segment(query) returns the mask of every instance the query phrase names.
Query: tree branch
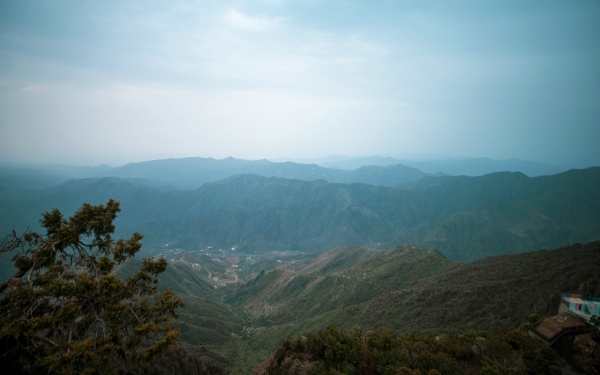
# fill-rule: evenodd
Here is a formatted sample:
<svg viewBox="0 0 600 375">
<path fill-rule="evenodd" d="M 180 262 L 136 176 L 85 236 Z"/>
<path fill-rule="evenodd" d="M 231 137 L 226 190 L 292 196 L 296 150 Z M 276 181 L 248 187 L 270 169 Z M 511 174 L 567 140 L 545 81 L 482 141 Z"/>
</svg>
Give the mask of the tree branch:
<svg viewBox="0 0 600 375">
<path fill-rule="evenodd" d="M 20 269 L 10 278 L 1 283 L 0 284 L 0 294 L 3 293 L 8 286 L 11 279 L 19 279 L 27 273 L 32 267 L 31 266 L 25 269 Z"/>
<path fill-rule="evenodd" d="M 12 233 L 6 236 L 2 242 L 0 244 L 0 253 L 10 252 L 11 251 L 22 245 L 22 237 L 24 236 L 19 237 L 16 235 L 16 231 L 12 229 Z"/>
<path fill-rule="evenodd" d="M 46 343 L 54 347 L 58 347 L 58 345 L 53 341 L 47 338 L 36 335 L 32 335 L 31 337 L 35 339 Z"/>
<path fill-rule="evenodd" d="M 32 258 L 29 267 L 20 269 L 10 278 L 1 283 L 0 284 L 0 295 L 4 292 L 8 286 L 11 279 L 19 279 L 23 277 L 29 270 L 33 268 L 37 260 L 37 252 Z M 10 243 L 12 244 L 10 250 L 13 250 L 19 246 L 23 245 L 22 237 L 17 237 L 15 232 L 13 229 L 13 241 Z M 55 253 L 60 253 L 56 250 L 55 245 L 60 244 L 62 241 L 51 242 L 50 244 Z M 0 253 L 2 252 L 9 251 L 7 246 L 3 247 L 0 247 Z M 2 242 L 4 243 L 6 240 Z"/>
</svg>

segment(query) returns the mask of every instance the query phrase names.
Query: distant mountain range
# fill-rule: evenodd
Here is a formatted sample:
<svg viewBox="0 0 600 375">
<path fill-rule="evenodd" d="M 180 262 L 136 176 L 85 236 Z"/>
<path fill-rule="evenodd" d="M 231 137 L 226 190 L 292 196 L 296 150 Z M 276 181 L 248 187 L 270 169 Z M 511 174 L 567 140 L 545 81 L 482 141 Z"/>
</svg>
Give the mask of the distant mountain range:
<svg viewBox="0 0 600 375">
<path fill-rule="evenodd" d="M 525 161 L 517 159 L 499 160 L 495 160 L 487 158 L 466 158 L 464 159 L 454 159 L 423 161 L 398 160 L 398 162 L 411 167 L 419 169 L 427 173 L 442 173 L 455 176 L 481 176 L 487 174 L 504 171 L 515 172 L 520 172 L 530 177 L 549 175 L 560 173 L 567 169 L 548 165 L 539 162 Z"/>
<path fill-rule="evenodd" d="M 532 177 L 556 174 L 567 170 L 562 168 L 551 166 L 538 162 L 525 161 L 517 159 L 499 160 L 495 160 L 487 158 L 470 158 L 418 161 L 403 159 L 398 159 L 391 157 L 372 156 L 361 158 L 350 158 L 339 160 L 330 161 L 328 160 L 315 162 L 320 166 L 330 168 L 335 168 L 351 170 L 364 166 L 370 165 L 375 166 L 385 166 L 401 164 L 418 169 L 426 173 L 433 174 L 444 174 L 458 176 L 462 175 L 471 176 L 479 176 L 492 173 L 505 171 L 514 172 L 520 172 Z"/>
<path fill-rule="evenodd" d="M 94 167 L 87 167 L 50 164 L 24 165 L 9 163 L 0 163 L 0 194 L 4 184 L 27 188 L 41 189 L 57 185 L 71 179 L 102 177 L 116 177 L 136 183 L 168 190 L 183 189 L 194 189 L 205 183 L 218 181 L 239 174 L 249 173 L 267 177 L 278 177 L 308 181 L 322 179 L 330 182 L 345 183 L 365 183 L 379 186 L 404 187 L 409 183 L 431 175 L 455 175 L 478 176 L 501 171 L 521 172 L 531 177 L 535 176 L 556 174 L 565 170 L 540 163 L 523 161 L 516 159 L 501 161 L 483 158 L 473 159 L 451 159 L 436 161 L 421 161 L 401 160 L 390 157 L 375 156 L 362 158 L 352 158 L 340 156 L 332 156 L 327 158 L 315 159 L 315 163 L 275 162 L 264 160 L 251 161 L 232 158 L 219 159 L 194 157 L 190 158 L 155 160 L 129 164 L 115 168 L 105 165 Z"/>
<path fill-rule="evenodd" d="M 307 181 L 323 179 L 330 182 L 347 183 L 359 182 L 381 186 L 395 187 L 432 175 L 401 164 L 382 166 L 364 166 L 352 171 L 319 167 L 315 164 L 302 164 L 289 162 L 277 163 L 266 160 L 253 161 L 230 158 L 218 160 L 210 158 L 198 158 L 169 159 L 132 163 L 116 168 L 106 166 L 94 167 L 76 167 L 49 165 L 23 166 L 8 164 L 0 165 L 0 183 L 9 184 L 27 188 L 46 188 L 73 179 L 100 177 L 116 177 L 136 183 L 168 190 L 181 189 L 194 189 L 206 183 L 218 181 L 239 174 L 254 174 L 266 177 L 277 177 Z"/>
<path fill-rule="evenodd" d="M 237 248 L 244 252 L 283 250 L 297 250 L 307 252 L 320 252 L 339 246 L 366 246 L 380 248 L 414 244 L 424 248 L 437 248 L 450 259 L 468 262 L 490 255 L 518 253 L 540 248 L 551 248 L 600 239 L 600 167 L 574 170 L 552 176 L 530 178 L 520 173 L 503 172 L 477 177 L 427 177 L 414 182 L 411 190 L 361 184 L 338 184 L 321 180 L 304 181 L 244 174 L 204 185 L 195 190 L 167 191 L 115 178 L 105 178 L 74 180 L 46 190 L 29 193 L 17 190 L 12 199 L 0 200 L 0 230 L 36 228 L 41 212 L 56 207 L 69 214 L 86 202 L 94 204 L 104 203 L 111 197 L 121 202 L 122 212 L 117 221 L 118 235 L 127 235 L 134 231 L 144 233 L 146 247 L 171 246 L 193 250 L 209 247 Z"/>
<path fill-rule="evenodd" d="M 331 168 L 344 169 L 351 170 L 359 168 L 363 166 L 387 166 L 400 164 L 402 162 L 400 160 L 392 157 L 370 156 L 371 157 L 349 158 L 344 158 L 342 159 L 334 157 L 330 158 L 324 158 L 321 160 L 316 160 L 314 163 L 319 165 L 323 167 Z"/>
</svg>

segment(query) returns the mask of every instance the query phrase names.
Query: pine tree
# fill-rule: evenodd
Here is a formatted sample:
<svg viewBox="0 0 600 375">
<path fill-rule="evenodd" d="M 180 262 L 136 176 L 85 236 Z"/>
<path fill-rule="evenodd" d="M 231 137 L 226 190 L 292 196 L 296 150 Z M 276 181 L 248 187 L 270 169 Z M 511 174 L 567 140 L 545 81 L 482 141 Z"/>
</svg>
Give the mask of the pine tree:
<svg viewBox="0 0 600 375">
<path fill-rule="evenodd" d="M 92 374 L 123 373 L 135 373 L 139 365 L 160 355 L 175 342 L 179 332 L 172 328 L 172 320 L 177 317 L 175 310 L 184 304 L 170 289 L 159 293 L 157 286 L 157 275 L 165 271 L 167 264 L 166 259 L 144 259 L 140 268 L 133 276 L 123 280 L 115 276 L 115 267 L 133 257 L 141 248 L 141 235 L 136 233 L 127 241 L 120 239 L 116 241 L 111 237 L 115 229 L 113 222 L 120 210 L 119 203 L 111 199 L 106 205 L 83 205 L 74 215 L 66 220 L 57 208 L 42 215 L 41 224 L 46 232 L 45 236 L 31 231 L 20 237 L 13 231 L 12 238 L 0 247 L 0 252 L 18 251 L 13 260 L 18 273 L 0 285 L 0 361 L 6 370 L 28 373 Z"/>
</svg>

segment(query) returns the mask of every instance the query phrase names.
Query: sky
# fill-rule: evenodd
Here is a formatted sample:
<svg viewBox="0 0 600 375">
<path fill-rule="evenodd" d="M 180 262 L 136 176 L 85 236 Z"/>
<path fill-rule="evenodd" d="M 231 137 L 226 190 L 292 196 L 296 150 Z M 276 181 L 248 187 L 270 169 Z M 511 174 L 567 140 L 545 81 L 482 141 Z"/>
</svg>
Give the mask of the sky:
<svg viewBox="0 0 600 375">
<path fill-rule="evenodd" d="M 275 1 L 55 1 L 7 0 L 0 2 L 0 161 L 86 165 L 110 164 L 114 166 L 142 160 L 195 156 L 221 158 L 231 156 L 244 159 L 315 158 L 333 154 L 352 156 L 398 156 L 519 158 L 557 165 L 591 166 L 600 164 L 600 1 L 563 1 Z"/>
</svg>

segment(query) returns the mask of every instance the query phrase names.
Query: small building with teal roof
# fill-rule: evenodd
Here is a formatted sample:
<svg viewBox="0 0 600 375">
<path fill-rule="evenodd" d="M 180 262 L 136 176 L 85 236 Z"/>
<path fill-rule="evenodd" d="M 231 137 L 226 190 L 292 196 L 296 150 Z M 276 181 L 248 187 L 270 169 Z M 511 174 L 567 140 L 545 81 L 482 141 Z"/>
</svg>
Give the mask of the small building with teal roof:
<svg viewBox="0 0 600 375">
<path fill-rule="evenodd" d="M 588 321 L 594 316 L 600 316 L 600 298 L 594 297 L 585 297 L 578 294 L 562 294 L 561 304 L 559 310 L 559 314 L 569 312 L 578 316 Z"/>
</svg>

